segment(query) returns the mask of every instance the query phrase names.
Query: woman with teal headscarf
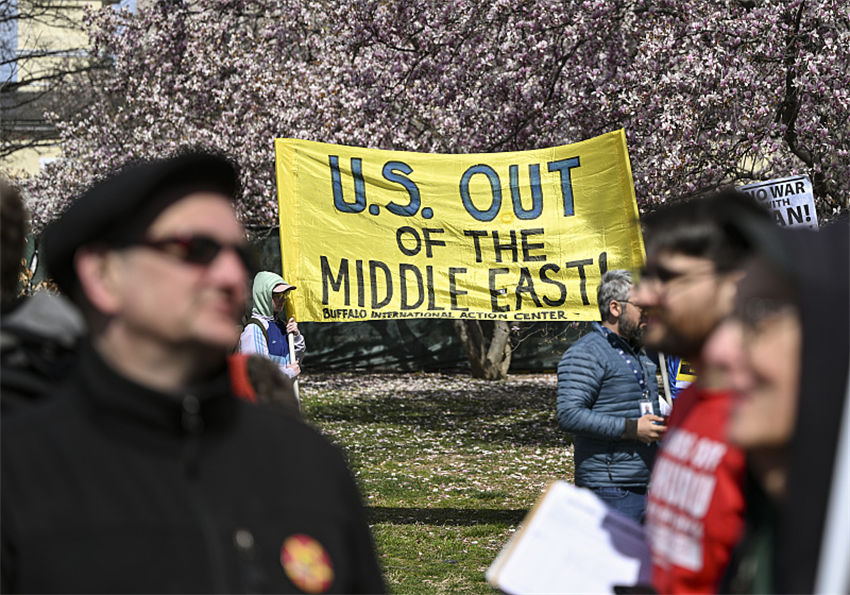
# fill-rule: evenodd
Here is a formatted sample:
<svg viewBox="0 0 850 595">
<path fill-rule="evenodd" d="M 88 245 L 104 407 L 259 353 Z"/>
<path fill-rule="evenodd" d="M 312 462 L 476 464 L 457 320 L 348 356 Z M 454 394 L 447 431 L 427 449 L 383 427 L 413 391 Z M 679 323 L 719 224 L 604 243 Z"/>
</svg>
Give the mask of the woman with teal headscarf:
<svg viewBox="0 0 850 595">
<path fill-rule="evenodd" d="M 253 306 L 251 319 L 242 332 L 239 351 L 243 353 L 254 353 L 262 355 L 277 363 L 283 373 L 292 379 L 300 373 L 299 363 L 306 349 L 305 339 L 298 330 L 296 321 L 291 317 L 288 322 L 277 321 L 277 316 L 284 312 L 285 299 L 288 292 L 296 288 L 289 284 L 277 273 L 262 271 L 256 274 L 253 284 Z M 290 352 L 287 334 L 293 334 L 294 344 L 294 359 Z"/>
</svg>

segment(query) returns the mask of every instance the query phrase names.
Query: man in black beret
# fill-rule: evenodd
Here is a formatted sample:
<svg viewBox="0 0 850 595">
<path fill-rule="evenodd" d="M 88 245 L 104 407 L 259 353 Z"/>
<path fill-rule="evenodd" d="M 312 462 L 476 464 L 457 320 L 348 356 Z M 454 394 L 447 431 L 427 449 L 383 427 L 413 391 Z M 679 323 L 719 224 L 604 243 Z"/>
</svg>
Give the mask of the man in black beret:
<svg viewBox="0 0 850 595">
<path fill-rule="evenodd" d="M 231 203 L 238 190 L 238 173 L 228 161 L 208 154 L 190 154 L 175 158 L 136 164 L 90 188 L 44 235 L 44 259 L 58 285 L 82 308 L 90 330 L 90 342 L 82 347 L 73 377 L 44 405 L 2 422 L 2 591 L 7 592 L 209 592 L 376 592 L 385 590 L 357 491 L 340 452 L 306 424 L 235 398 L 225 359 L 239 338 L 248 280 L 247 244 Z"/>
</svg>

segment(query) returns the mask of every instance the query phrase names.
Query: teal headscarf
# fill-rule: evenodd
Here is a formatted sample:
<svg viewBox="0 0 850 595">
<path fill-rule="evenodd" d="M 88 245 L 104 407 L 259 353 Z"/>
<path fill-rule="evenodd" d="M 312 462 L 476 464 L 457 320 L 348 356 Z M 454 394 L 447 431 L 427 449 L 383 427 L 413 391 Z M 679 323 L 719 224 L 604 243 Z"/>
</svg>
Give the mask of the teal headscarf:
<svg viewBox="0 0 850 595">
<path fill-rule="evenodd" d="M 281 284 L 288 285 L 281 276 L 275 273 L 266 271 L 262 271 L 257 273 L 254 279 L 252 292 L 253 300 L 253 309 L 263 316 L 274 317 L 272 297 L 272 291 L 274 287 Z"/>
</svg>

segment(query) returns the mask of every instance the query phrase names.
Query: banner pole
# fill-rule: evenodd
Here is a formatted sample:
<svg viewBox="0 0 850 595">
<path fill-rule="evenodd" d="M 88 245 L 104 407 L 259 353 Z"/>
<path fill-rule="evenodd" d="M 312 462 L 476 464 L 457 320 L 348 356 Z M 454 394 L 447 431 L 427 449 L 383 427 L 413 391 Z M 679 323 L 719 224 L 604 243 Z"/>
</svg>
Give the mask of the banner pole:
<svg viewBox="0 0 850 595">
<path fill-rule="evenodd" d="M 672 408 L 672 401 L 670 384 L 667 369 L 666 362 L 666 358 L 663 352 L 658 352 L 659 359 L 659 363 L 661 370 L 662 377 L 665 396 L 665 399 Z"/>
<path fill-rule="evenodd" d="M 291 363 L 297 363 L 295 356 L 294 335 L 293 333 L 287 333 L 288 344 Z M 297 401 L 300 407 L 301 402 L 300 398 L 298 381 L 297 377 L 293 377 L 293 390 Z"/>
</svg>

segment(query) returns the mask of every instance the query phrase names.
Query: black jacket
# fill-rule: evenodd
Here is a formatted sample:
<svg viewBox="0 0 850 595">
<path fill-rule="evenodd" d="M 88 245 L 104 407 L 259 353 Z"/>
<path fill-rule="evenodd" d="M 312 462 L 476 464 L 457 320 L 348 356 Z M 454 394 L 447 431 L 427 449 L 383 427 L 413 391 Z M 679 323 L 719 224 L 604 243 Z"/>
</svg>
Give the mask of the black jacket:
<svg viewBox="0 0 850 595">
<path fill-rule="evenodd" d="M 296 552 L 288 538 L 322 546 L 326 554 L 307 563 L 306 581 L 313 577 L 328 592 L 379 592 L 385 590 L 356 488 L 340 452 L 310 427 L 271 410 L 235 399 L 224 371 L 182 397 L 158 393 L 131 382 L 116 373 L 89 347 L 83 348 L 75 374 L 50 402 L 2 422 L 2 588 L 4 592 L 185 592 L 299 592 L 294 579 L 284 569 L 283 560 Z"/>
<path fill-rule="evenodd" d="M 42 291 L 30 297 L 22 298 L 10 304 L 3 304 L 2 319 L 0 323 L 0 410 L 3 416 L 11 416 L 46 398 L 50 398 L 56 386 L 68 376 L 73 367 L 80 340 L 84 334 L 85 326 L 77 310 L 64 297 Z"/>
</svg>

